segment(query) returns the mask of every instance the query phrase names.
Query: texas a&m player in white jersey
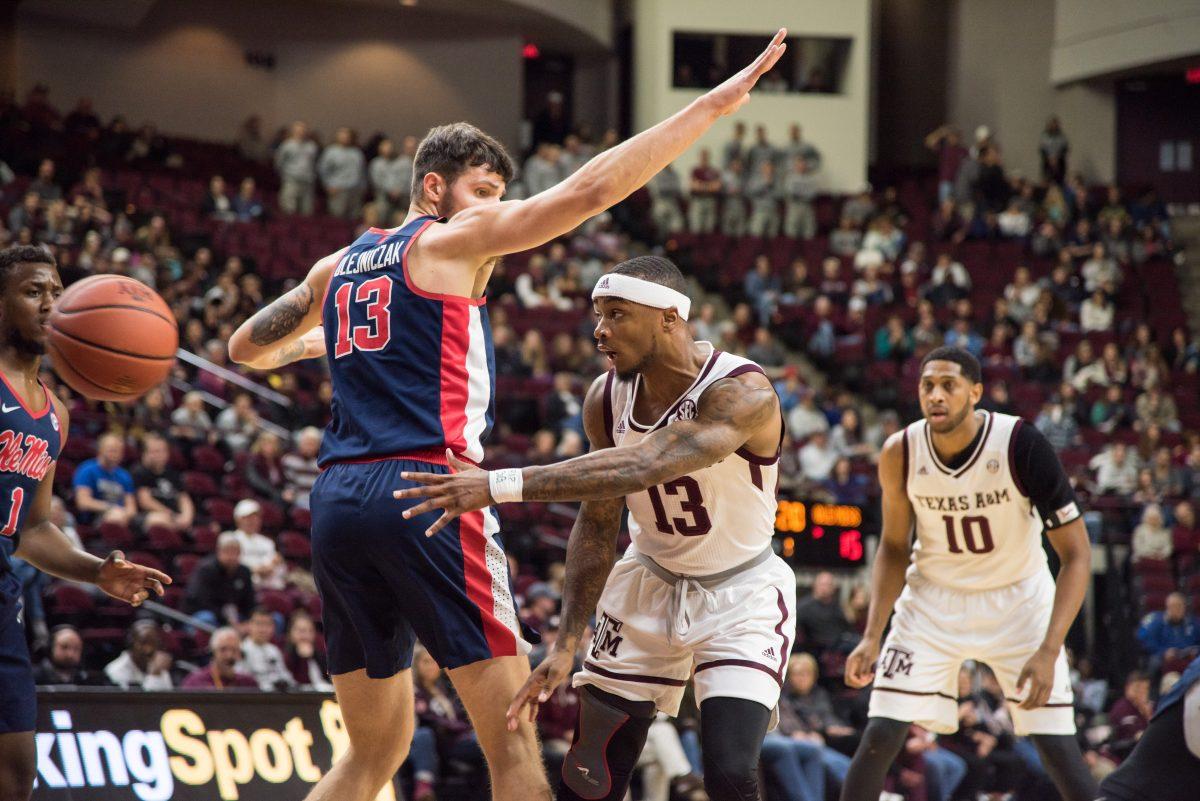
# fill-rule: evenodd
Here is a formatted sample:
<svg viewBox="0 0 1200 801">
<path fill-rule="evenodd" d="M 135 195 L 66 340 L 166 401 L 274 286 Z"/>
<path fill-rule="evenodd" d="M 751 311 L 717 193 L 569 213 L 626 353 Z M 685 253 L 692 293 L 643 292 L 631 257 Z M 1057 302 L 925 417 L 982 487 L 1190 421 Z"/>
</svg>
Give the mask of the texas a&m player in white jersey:
<svg viewBox="0 0 1200 801">
<path fill-rule="evenodd" d="M 779 449 L 784 428 L 777 396 L 759 365 L 693 340 L 687 321 L 690 306 L 682 273 L 667 259 L 647 255 L 624 262 L 598 282 L 592 295 L 598 319 L 595 336 L 614 368 L 594 382 L 584 403 L 584 420 L 593 453 L 553 465 L 486 472 L 455 462 L 456 475 L 414 477 L 425 486 L 396 492 L 397 498 L 428 498 L 410 511 L 445 510 L 441 522 L 493 502 L 584 500 L 569 541 L 562 617 L 557 642 L 509 707 L 510 729 L 528 708 L 529 719 L 571 671 L 579 638 L 594 610 L 598 628 L 583 667 L 573 680 L 581 689 L 581 712 L 572 749 L 564 762 L 560 801 L 614 801 L 622 799 L 656 711 L 676 714 L 686 684 L 693 675 L 701 716 L 706 791 L 714 801 L 758 799 L 757 768 L 760 748 L 778 698 L 794 633 L 795 573 L 772 551 Z M 628 505 L 633 543 L 613 566 L 622 512 Z"/>
<path fill-rule="evenodd" d="M 1071 685 L 1062 642 L 1085 597 L 1090 577 L 1090 545 L 1073 492 L 1053 448 L 1037 430 L 1017 417 L 975 410 L 983 391 L 979 361 L 963 349 L 944 347 L 930 352 L 922 362 L 919 395 L 924 418 L 888 439 L 880 459 L 883 529 L 872 575 L 872 598 L 864 638 L 847 659 L 846 683 L 861 688 L 874 679 L 867 727 L 843 788 L 842 801 L 877 801 L 887 769 L 905 742 L 910 722 L 942 734 L 958 727 L 957 678 L 962 661 L 972 659 L 989 664 L 1003 688 L 1017 734 L 1030 735 L 1052 780 L 1066 801 L 1091 801 L 1097 790 L 1076 744 Z M 1056 584 L 1049 571 L 1041 539 L 1043 528 L 1062 561 Z M 894 605 L 895 613 L 881 654 L 880 640 Z M 916 537 L 910 553 L 910 533 L 915 527 Z"/>
</svg>

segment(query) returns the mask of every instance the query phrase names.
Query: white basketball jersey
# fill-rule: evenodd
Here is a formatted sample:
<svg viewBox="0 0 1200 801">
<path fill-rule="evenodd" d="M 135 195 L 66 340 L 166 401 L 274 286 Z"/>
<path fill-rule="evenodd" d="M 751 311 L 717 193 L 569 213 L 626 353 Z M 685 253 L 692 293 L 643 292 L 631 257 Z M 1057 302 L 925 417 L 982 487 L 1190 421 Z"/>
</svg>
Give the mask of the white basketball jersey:
<svg viewBox="0 0 1200 801">
<path fill-rule="evenodd" d="M 777 505 L 778 454 L 769 460 L 742 449 L 711 466 L 626 497 L 633 547 L 647 555 L 668 570 L 683 575 L 710 575 L 746 562 L 769 546 L 773 536 Z M 763 372 L 758 365 L 746 359 L 716 350 L 710 343 L 704 342 L 713 352 L 690 388 L 656 421 L 636 421 L 632 415 L 641 382 L 640 375 L 629 381 L 622 381 L 611 371 L 606 385 L 606 414 L 609 433 L 616 447 L 631 447 L 655 430 L 695 417 L 702 393 L 716 381 L 748 372 Z"/>
<path fill-rule="evenodd" d="M 943 464 L 934 450 L 927 421 L 922 420 L 907 426 L 904 436 L 906 491 L 915 514 L 916 538 L 910 570 L 934 584 L 960 590 L 987 590 L 1012 584 L 1048 568 L 1041 540 L 1043 523 L 1014 475 L 1011 452 L 1020 417 L 984 411 L 983 432 L 973 453 L 954 471 Z"/>
</svg>

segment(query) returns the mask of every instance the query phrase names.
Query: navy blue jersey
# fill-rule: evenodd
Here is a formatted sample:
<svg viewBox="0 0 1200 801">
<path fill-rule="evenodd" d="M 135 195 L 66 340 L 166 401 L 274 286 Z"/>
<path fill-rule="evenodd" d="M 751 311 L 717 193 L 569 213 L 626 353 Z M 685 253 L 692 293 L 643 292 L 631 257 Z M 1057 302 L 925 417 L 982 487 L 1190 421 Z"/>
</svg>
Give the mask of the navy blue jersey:
<svg viewBox="0 0 1200 801">
<path fill-rule="evenodd" d="M 4 377 L 0 373 L 0 619 L 13 610 L 20 595 L 20 586 L 13 574 L 10 560 L 18 545 L 20 532 L 40 482 L 45 478 L 58 456 L 62 445 L 60 420 L 53 408 L 49 393 L 43 385 L 43 398 L 29 408 Z"/>
<path fill-rule="evenodd" d="M 335 462 L 362 461 L 423 452 L 442 453 L 446 447 L 478 463 L 494 418 L 494 353 L 485 300 L 430 293 L 417 288 L 408 278 L 407 249 L 437 218 L 423 215 L 398 229 L 369 229 L 350 246 L 333 270 L 325 295 L 322 315 L 333 389 L 332 418 L 323 440 L 319 461 L 322 467 Z"/>
</svg>

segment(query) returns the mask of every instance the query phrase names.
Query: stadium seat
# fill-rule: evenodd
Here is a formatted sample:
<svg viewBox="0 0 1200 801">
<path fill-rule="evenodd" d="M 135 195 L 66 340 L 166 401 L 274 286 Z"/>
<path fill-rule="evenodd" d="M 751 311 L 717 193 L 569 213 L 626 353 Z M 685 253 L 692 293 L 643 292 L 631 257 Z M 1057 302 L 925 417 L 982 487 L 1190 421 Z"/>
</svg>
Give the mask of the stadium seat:
<svg viewBox="0 0 1200 801">
<path fill-rule="evenodd" d="M 311 544 L 308 537 L 295 531 L 285 531 L 279 534 L 279 548 L 282 555 L 288 559 L 307 560 L 311 558 Z"/>
<path fill-rule="evenodd" d="M 49 594 L 49 605 L 51 614 L 78 618 L 89 615 L 95 610 L 95 600 L 89 592 L 77 584 L 62 582 L 56 582 L 52 587 Z"/>
<path fill-rule="evenodd" d="M 218 497 L 212 497 L 203 501 L 201 506 L 206 516 L 210 518 L 219 525 L 223 527 L 229 527 L 233 525 L 233 514 L 234 504 L 224 498 Z"/>
<path fill-rule="evenodd" d="M 183 473 L 182 479 L 184 488 L 195 500 L 200 501 L 219 494 L 220 489 L 214 477 L 209 473 L 198 471 L 188 471 Z"/>
<path fill-rule="evenodd" d="M 98 525 L 98 534 L 102 543 L 109 549 L 123 549 L 131 547 L 135 541 L 134 533 L 126 526 L 118 523 L 106 522 Z"/>
<path fill-rule="evenodd" d="M 150 549 L 166 554 L 172 554 L 183 548 L 184 544 L 182 536 L 175 530 L 165 526 L 151 526 L 146 533 L 146 541 Z"/>
</svg>

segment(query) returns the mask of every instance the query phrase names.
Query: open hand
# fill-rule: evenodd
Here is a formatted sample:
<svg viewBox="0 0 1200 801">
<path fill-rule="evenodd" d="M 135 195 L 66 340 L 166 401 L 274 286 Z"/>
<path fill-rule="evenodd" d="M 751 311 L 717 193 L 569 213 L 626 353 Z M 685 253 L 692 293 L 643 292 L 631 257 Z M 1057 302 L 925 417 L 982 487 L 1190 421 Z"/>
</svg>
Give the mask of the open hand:
<svg viewBox="0 0 1200 801">
<path fill-rule="evenodd" d="M 110 596 L 126 602 L 136 607 L 149 598 L 152 593 L 160 597 L 164 594 L 164 584 L 172 584 L 172 579 L 162 572 L 125 560 L 123 552 L 115 549 L 100 565 L 95 582 L 98 587 Z"/>
<path fill-rule="evenodd" d="M 400 474 L 403 480 L 422 485 L 392 492 L 396 500 L 404 500 L 424 498 L 422 502 L 404 511 L 403 518 L 410 519 L 435 509 L 443 509 L 443 514 L 426 531 L 426 536 L 432 536 L 460 515 L 486 508 L 492 502 L 487 471 L 459 459 L 447 448 L 447 461 L 453 473 L 441 474 L 405 471 Z"/>
<path fill-rule="evenodd" d="M 548 700 L 556 689 L 569 675 L 574 664 L 574 656 L 571 651 L 554 649 L 534 670 L 521 688 L 514 697 L 506 713 L 507 727 L 510 732 L 515 732 L 519 725 L 523 710 L 528 707 L 527 719 L 532 723 L 536 721 L 540 705 Z"/>
<path fill-rule="evenodd" d="M 781 28 L 764 51 L 752 62 L 737 73 L 707 93 L 707 98 L 713 102 L 721 115 L 728 115 L 740 108 L 749 98 L 749 94 L 760 78 L 773 67 L 786 49 L 784 41 L 787 32 L 785 28 Z"/>
</svg>

